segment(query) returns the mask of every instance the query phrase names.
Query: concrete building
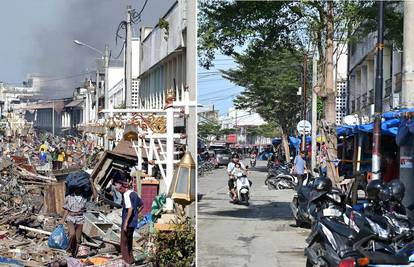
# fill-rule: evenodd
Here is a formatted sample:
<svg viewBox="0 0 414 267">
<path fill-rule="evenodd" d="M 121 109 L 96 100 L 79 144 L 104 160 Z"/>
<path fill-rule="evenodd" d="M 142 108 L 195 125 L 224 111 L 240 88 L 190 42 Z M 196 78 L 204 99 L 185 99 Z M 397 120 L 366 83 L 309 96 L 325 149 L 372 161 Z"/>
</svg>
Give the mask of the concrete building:
<svg viewBox="0 0 414 267">
<path fill-rule="evenodd" d="M 20 105 L 31 101 L 39 95 L 40 91 L 40 83 L 45 78 L 38 75 L 30 74 L 27 81 L 23 82 L 22 86 L 18 86 L 12 85 L 6 83 L 0 82 L 0 115 L 4 115 L 5 112 L 13 111 L 11 110 L 15 109 L 19 109 Z"/>
<path fill-rule="evenodd" d="M 348 94 L 347 95 L 348 88 L 347 77 L 348 53 L 346 44 L 341 44 L 337 43 L 335 44 L 334 63 L 334 79 L 336 91 L 336 121 L 337 125 L 342 124 L 342 118 L 347 115 L 347 110 L 348 104 L 347 106 Z"/>
<path fill-rule="evenodd" d="M 168 26 L 168 32 L 158 24 L 153 28 L 145 27 L 141 28 L 141 44 L 140 69 L 139 76 L 140 80 L 139 95 L 141 103 L 139 107 L 146 108 L 160 108 L 164 107 L 165 93 L 167 89 L 174 89 L 177 101 L 182 99 L 187 82 L 186 71 L 186 36 L 187 26 L 186 1 L 181 0 L 176 2 L 162 18 Z"/>
<path fill-rule="evenodd" d="M 201 123 L 206 121 L 219 122 L 219 116 L 218 111 L 219 110 L 215 109 L 214 105 L 209 105 L 211 106 L 207 106 L 199 107 L 197 110 L 198 119 L 198 123 Z"/>
<path fill-rule="evenodd" d="M 349 52 L 349 114 L 356 114 L 360 117 L 362 122 L 368 122 L 373 120 L 374 110 L 374 97 L 376 69 L 376 50 L 377 32 L 369 34 L 361 43 L 350 45 Z M 384 52 L 383 77 L 383 112 L 399 108 L 401 104 L 402 68 L 402 54 L 390 42 L 385 42 Z"/>
<path fill-rule="evenodd" d="M 265 124 L 265 122 L 259 114 L 245 110 L 238 110 L 232 107 L 226 116 L 219 118 L 222 125 L 222 129 L 236 129 L 236 142 L 240 144 L 250 145 L 253 144 L 262 145 L 271 143 L 271 138 L 266 138 L 262 136 L 250 135 L 248 132 L 249 129 L 258 127 Z"/>
</svg>

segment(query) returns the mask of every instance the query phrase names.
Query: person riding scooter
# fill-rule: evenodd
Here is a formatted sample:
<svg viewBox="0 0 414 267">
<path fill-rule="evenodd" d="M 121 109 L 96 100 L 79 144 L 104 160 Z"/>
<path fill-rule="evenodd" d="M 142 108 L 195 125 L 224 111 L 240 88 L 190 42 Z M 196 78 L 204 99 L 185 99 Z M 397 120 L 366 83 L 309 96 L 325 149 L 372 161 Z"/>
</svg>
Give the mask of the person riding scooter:
<svg viewBox="0 0 414 267">
<path fill-rule="evenodd" d="M 253 150 L 250 155 L 250 163 L 251 167 L 255 167 L 256 163 L 256 161 L 257 155 L 256 150 Z"/>
<path fill-rule="evenodd" d="M 234 171 L 236 167 L 236 164 L 240 164 L 240 169 L 244 171 L 246 170 L 246 168 L 242 162 L 240 162 L 240 158 L 238 154 L 234 154 L 232 157 L 232 161 L 228 164 L 227 170 L 228 176 L 228 182 L 229 192 L 231 193 L 231 197 L 233 202 L 237 200 L 237 195 L 234 188 L 235 188 L 235 180 Z"/>
</svg>

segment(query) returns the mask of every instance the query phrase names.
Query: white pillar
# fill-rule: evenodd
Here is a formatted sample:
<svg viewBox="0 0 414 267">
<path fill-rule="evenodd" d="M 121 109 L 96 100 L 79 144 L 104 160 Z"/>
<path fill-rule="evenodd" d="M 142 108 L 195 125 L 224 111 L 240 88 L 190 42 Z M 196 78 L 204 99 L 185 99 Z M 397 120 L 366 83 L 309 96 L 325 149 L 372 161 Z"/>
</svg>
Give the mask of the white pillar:
<svg viewBox="0 0 414 267">
<path fill-rule="evenodd" d="M 165 181 L 166 185 L 166 192 L 169 192 L 174 173 L 174 162 L 173 164 L 174 156 L 174 137 L 173 139 L 174 131 L 174 112 L 173 107 L 170 107 L 166 109 L 166 115 L 167 119 L 166 126 L 167 130 L 166 147 L 166 177 Z M 173 203 L 172 199 L 168 198 L 167 197 L 166 207 L 168 211 L 172 211 L 173 209 Z"/>
</svg>

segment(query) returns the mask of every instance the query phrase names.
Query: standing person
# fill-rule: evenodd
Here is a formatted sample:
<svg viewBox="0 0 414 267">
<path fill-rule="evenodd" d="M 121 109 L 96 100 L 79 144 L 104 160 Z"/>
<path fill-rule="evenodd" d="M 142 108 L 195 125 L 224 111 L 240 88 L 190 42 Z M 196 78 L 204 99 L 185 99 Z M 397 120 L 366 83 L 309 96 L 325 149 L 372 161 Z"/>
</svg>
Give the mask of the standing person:
<svg viewBox="0 0 414 267">
<path fill-rule="evenodd" d="M 47 144 L 46 146 L 45 142 L 42 142 L 42 143 L 39 148 L 40 153 L 41 151 L 45 151 L 46 153 L 47 149 Z"/>
<path fill-rule="evenodd" d="M 137 226 L 138 222 L 138 216 L 141 211 L 143 207 L 143 203 L 136 192 L 132 191 L 127 181 L 117 181 L 116 183 L 120 185 L 116 187 L 119 192 L 123 194 L 123 201 L 121 235 L 120 246 L 121 250 L 122 258 L 126 263 L 131 264 L 135 261 L 132 254 L 132 249 L 133 235 L 134 231 Z"/>
<path fill-rule="evenodd" d="M 65 160 L 65 154 L 63 150 L 64 149 L 59 149 L 58 151 L 57 160 L 59 163 L 59 167 L 57 168 L 62 169 L 63 163 Z"/>
<path fill-rule="evenodd" d="M 294 160 L 293 173 L 294 174 L 297 176 L 298 180 L 298 184 L 297 188 L 298 188 L 302 185 L 305 173 L 306 167 L 306 162 L 304 158 L 305 157 L 305 153 L 304 151 L 300 151 L 299 155 L 296 156 Z"/>
<path fill-rule="evenodd" d="M 42 163 L 46 162 L 47 159 L 47 155 L 44 149 L 45 148 L 41 148 L 39 155 L 39 157 Z"/>
</svg>

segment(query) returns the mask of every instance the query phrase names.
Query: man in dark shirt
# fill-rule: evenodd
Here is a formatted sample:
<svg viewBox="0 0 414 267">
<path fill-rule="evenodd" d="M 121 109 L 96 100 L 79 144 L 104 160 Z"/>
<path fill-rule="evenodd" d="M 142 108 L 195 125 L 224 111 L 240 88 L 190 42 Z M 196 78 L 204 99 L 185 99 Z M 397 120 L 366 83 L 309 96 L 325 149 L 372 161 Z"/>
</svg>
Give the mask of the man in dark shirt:
<svg viewBox="0 0 414 267">
<path fill-rule="evenodd" d="M 123 196 L 123 200 L 122 207 L 123 205 L 122 216 L 121 237 L 120 244 L 121 252 L 123 260 L 127 263 L 132 264 L 134 260 L 132 253 L 132 247 L 133 235 L 134 231 L 137 226 L 138 222 L 138 216 L 143 207 L 143 203 L 137 194 L 137 193 L 131 190 L 128 182 L 124 181 L 118 181 L 119 185 L 118 190 Z"/>
</svg>

